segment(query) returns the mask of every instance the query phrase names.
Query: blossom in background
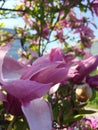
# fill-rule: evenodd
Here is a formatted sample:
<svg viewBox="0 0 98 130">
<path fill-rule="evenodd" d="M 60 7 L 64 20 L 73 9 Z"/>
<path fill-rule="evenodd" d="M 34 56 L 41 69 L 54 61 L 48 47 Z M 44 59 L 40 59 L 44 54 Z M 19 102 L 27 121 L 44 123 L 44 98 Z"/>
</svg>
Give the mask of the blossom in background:
<svg viewBox="0 0 98 130">
<path fill-rule="evenodd" d="M 97 16 L 98 16 L 98 0 L 93 0 L 91 3 L 91 7 Z"/>
<path fill-rule="evenodd" d="M 89 41 L 95 37 L 94 34 L 93 30 L 86 26 L 82 25 L 80 27 L 76 29 L 74 33 L 79 33 L 80 35 L 81 41 L 84 46 L 85 47 L 90 48 L 92 44 L 92 43 L 93 42 Z"/>
<path fill-rule="evenodd" d="M 79 28 L 83 22 L 83 19 L 85 18 L 82 18 L 78 19 L 75 12 L 71 9 L 68 15 L 69 28 L 70 26 L 72 29 Z"/>
<path fill-rule="evenodd" d="M 69 27 L 69 24 L 67 19 L 62 20 L 60 22 L 60 26 L 63 27 Z"/>
<path fill-rule="evenodd" d="M 97 117 L 95 117 L 91 116 L 93 117 L 85 118 L 81 119 L 83 120 L 82 124 L 84 127 L 85 128 L 89 128 L 89 127 L 93 130 L 97 130 L 98 128 L 98 121 Z"/>
<path fill-rule="evenodd" d="M 61 43 L 65 41 L 65 39 L 63 33 L 63 29 L 58 29 L 57 32 L 56 37 Z"/>
<path fill-rule="evenodd" d="M 50 32 L 49 31 L 48 25 L 44 25 L 42 33 L 42 37 L 45 37 L 43 38 L 48 39 L 48 38 Z"/>
<path fill-rule="evenodd" d="M 68 126 L 68 130 L 97 130 L 98 128 L 98 121 L 97 117 L 89 116 L 91 117 L 85 117 L 81 120 L 74 123 L 69 127 Z"/>
</svg>

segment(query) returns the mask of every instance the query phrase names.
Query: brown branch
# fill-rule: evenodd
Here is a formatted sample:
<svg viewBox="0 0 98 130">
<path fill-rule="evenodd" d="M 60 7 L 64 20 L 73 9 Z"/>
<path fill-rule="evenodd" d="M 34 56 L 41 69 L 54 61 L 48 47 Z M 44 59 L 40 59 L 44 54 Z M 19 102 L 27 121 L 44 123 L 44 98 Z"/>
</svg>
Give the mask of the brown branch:
<svg viewBox="0 0 98 130">
<path fill-rule="evenodd" d="M 26 10 L 17 9 L 19 10 L 15 9 L 2 8 L 0 6 L 0 10 L 4 11 L 8 11 L 19 12 L 26 12 Z"/>
</svg>

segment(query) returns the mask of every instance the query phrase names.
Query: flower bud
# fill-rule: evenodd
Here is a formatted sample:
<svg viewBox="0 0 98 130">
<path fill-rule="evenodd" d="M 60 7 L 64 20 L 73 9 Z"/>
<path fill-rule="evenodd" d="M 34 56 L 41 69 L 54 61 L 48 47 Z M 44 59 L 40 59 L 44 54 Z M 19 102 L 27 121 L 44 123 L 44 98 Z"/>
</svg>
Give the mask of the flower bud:
<svg viewBox="0 0 98 130">
<path fill-rule="evenodd" d="M 92 90 L 89 86 L 88 84 L 81 84 L 83 85 L 78 85 L 75 92 L 76 92 L 76 99 L 80 102 L 87 102 L 92 96 Z"/>
</svg>

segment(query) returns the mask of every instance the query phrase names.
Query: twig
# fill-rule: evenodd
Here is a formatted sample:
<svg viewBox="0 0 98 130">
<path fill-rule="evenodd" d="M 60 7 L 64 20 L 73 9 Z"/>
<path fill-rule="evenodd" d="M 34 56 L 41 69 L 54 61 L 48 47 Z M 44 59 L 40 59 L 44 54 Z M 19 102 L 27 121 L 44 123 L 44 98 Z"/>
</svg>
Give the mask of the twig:
<svg viewBox="0 0 98 130">
<path fill-rule="evenodd" d="M 3 8 L 0 7 L 0 10 L 7 11 L 20 12 L 26 12 L 26 10 L 22 10 L 18 9 L 17 11 L 17 9 L 13 9 Z"/>
</svg>

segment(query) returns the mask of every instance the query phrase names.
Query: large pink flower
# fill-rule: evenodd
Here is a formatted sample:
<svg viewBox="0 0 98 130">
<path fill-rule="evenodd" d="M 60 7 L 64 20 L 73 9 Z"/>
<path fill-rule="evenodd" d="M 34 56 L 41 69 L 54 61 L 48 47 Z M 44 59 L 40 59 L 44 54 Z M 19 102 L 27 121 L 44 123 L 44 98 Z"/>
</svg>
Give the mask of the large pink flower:
<svg viewBox="0 0 98 130">
<path fill-rule="evenodd" d="M 32 130 L 36 128 L 36 130 L 38 130 L 41 128 L 40 127 L 45 130 L 50 130 L 51 128 L 52 123 L 51 116 L 51 112 L 49 104 L 45 101 L 41 97 L 47 93 L 52 86 L 63 81 L 64 80 L 66 80 L 66 77 L 68 70 L 67 66 L 64 61 L 58 60 L 52 61 L 49 55 L 44 56 L 35 61 L 33 65 L 28 67 L 28 66 L 22 64 L 11 58 L 6 56 L 6 54 L 10 47 L 10 44 L 9 44 L 0 48 L 0 72 L 0 82 L 3 88 L 10 96 L 14 101 L 19 103 L 20 107 L 19 106 L 19 110 L 21 107 L 25 115 L 30 126 L 30 129 Z M 7 98 L 8 103 L 12 102 L 12 100 L 8 99 L 9 96 L 7 96 Z M 1 97 L 2 100 L 3 98 L 3 97 L 2 93 L 0 93 Z M 37 123 L 38 121 L 40 123 L 39 127 Z M 13 114 L 14 111 L 9 111 Z M 38 113 L 35 116 L 34 112 Z M 39 111 L 39 107 L 40 109 L 40 114 Z M 32 111 L 32 115 L 31 113 Z M 36 121 L 37 118 L 37 122 Z"/>
</svg>

